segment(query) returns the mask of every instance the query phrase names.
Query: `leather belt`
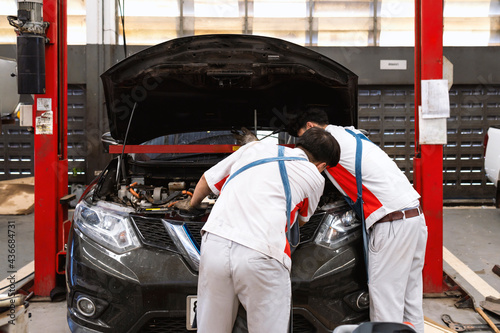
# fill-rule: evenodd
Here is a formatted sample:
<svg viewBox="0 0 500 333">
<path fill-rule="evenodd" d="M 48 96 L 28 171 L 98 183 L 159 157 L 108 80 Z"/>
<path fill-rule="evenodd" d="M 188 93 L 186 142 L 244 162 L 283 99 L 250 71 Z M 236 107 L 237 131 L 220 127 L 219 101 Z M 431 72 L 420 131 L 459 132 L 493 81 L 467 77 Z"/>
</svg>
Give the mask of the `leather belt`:
<svg viewBox="0 0 500 333">
<path fill-rule="evenodd" d="M 377 223 L 386 222 L 391 222 L 396 220 L 400 220 L 404 218 L 411 218 L 420 215 L 421 211 L 420 207 L 416 208 L 402 211 L 396 211 L 388 214 L 379 220 L 378 219 Z"/>
</svg>

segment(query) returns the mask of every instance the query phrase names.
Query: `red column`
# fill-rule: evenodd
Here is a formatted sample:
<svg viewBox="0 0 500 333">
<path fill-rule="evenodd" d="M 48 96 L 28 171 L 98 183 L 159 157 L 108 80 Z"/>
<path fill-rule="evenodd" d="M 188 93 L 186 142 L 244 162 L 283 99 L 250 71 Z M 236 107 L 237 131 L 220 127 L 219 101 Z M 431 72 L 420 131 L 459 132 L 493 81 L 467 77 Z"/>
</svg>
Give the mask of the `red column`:
<svg viewBox="0 0 500 333">
<path fill-rule="evenodd" d="M 65 18 L 61 19 L 61 15 L 66 15 L 65 6 L 66 0 L 45 0 L 43 6 L 43 19 L 50 24 L 46 34 L 50 41 L 45 48 L 46 90 L 44 95 L 35 95 L 34 113 L 35 135 L 34 141 L 35 205 L 35 233 L 34 240 L 35 274 L 34 293 L 39 296 L 49 296 L 51 291 L 56 285 L 56 254 L 60 249 L 61 228 L 63 219 L 68 210 L 59 203 L 59 199 L 68 193 L 67 183 L 68 179 L 66 144 L 66 125 L 67 119 L 66 112 L 67 108 L 66 97 L 66 55 Z M 41 127 L 42 119 L 46 126 Z M 61 8 L 65 10 L 60 12 Z"/>
<path fill-rule="evenodd" d="M 416 19 L 415 28 L 415 122 L 416 159 L 414 165 L 415 186 L 422 196 L 422 205 L 426 219 L 429 234 L 423 275 L 424 281 L 424 293 L 435 293 L 442 292 L 443 258 L 442 250 L 443 240 L 443 145 L 418 144 L 419 137 L 418 130 L 421 125 L 418 120 L 418 107 L 421 103 L 420 86 L 421 80 L 442 79 L 443 49 L 443 2 L 432 0 L 415 0 Z"/>
<path fill-rule="evenodd" d="M 67 0 L 57 0 L 58 12 L 58 93 L 59 114 L 58 127 L 58 188 L 58 200 L 68 194 L 68 180 L 67 131 L 67 86 L 68 88 L 67 79 Z M 63 205 L 59 204 L 58 215 L 58 227 L 57 251 L 64 251 L 64 245 L 67 241 L 63 229 L 63 224 L 68 218 L 68 208 L 67 204 Z"/>
<path fill-rule="evenodd" d="M 418 108 L 421 104 L 421 87 L 420 83 L 421 79 L 421 0 L 415 0 L 415 23 L 414 27 L 415 33 L 414 62 L 414 110 L 415 142 L 414 144 L 415 148 L 415 154 L 413 164 L 413 184 L 416 190 L 421 194 L 421 185 L 422 179 L 420 169 L 420 161 L 421 163 L 419 140 L 419 133 Z"/>
</svg>

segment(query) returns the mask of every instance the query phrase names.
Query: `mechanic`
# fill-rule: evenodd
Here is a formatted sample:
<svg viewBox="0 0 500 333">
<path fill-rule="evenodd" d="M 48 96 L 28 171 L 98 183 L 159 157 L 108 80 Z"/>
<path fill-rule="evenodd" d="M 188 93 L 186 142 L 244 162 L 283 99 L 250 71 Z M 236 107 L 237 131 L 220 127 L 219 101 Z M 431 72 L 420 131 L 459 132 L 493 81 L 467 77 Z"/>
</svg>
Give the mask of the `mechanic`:
<svg viewBox="0 0 500 333">
<path fill-rule="evenodd" d="M 301 137 L 294 149 L 262 141 L 250 142 L 205 172 L 196 186 L 188 206 L 178 203 L 177 208 L 198 208 L 203 200 L 209 193 L 220 194 L 203 229 L 198 287 L 197 324 L 199 332 L 232 332 L 240 301 L 247 312 L 248 329 L 250 333 L 272 332 L 276 333 L 288 331 L 291 301 L 291 284 L 290 277 L 291 261 L 290 246 L 286 236 L 287 222 L 285 181 L 289 184 L 292 206 L 290 221 L 298 220 L 299 225 L 305 224 L 314 212 L 324 189 L 324 177 L 320 174 L 328 166 L 336 165 L 340 156 L 339 146 L 335 139 L 325 130 L 318 128 Z M 279 165 L 276 160 L 244 169 L 240 169 L 263 159 L 274 159 L 280 151 L 287 160 L 285 164 L 287 179 L 283 180 Z"/>
<path fill-rule="evenodd" d="M 359 215 L 363 214 L 367 238 L 366 245 L 370 302 L 370 321 L 411 322 L 419 333 L 424 333 L 422 268 L 423 269 L 427 237 L 427 227 L 419 203 L 420 197 L 404 174 L 383 150 L 371 142 L 353 127 L 346 128 L 329 124 L 326 112 L 319 108 L 310 108 L 291 122 L 289 130 L 291 135 L 301 136 L 312 128 L 323 128 L 335 137 L 341 148 L 341 157 L 337 166 L 328 168 L 326 172 L 327 176 L 352 205 L 357 201 L 358 193 L 362 193 L 361 207 Z M 358 174 L 360 181 L 358 188 L 356 173 L 356 152 L 361 147 Z"/>
</svg>

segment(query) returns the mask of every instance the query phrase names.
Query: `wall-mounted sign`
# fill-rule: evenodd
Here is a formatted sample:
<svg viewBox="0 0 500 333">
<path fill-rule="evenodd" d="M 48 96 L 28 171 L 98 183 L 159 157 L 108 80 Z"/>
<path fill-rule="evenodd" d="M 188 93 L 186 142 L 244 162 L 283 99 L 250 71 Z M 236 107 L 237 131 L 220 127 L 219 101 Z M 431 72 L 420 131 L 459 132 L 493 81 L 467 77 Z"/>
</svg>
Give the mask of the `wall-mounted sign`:
<svg viewBox="0 0 500 333">
<path fill-rule="evenodd" d="M 380 60 L 380 70 L 406 70 L 407 68 L 407 60 Z"/>
<path fill-rule="evenodd" d="M 52 110 L 52 104 L 51 106 L 52 99 L 50 98 L 38 98 L 36 99 L 37 103 L 37 110 L 40 111 L 48 111 Z"/>
<path fill-rule="evenodd" d="M 51 111 L 46 111 L 41 115 L 36 117 L 36 121 L 35 134 L 38 135 L 47 134 L 52 135 L 53 133 L 53 112 Z"/>
</svg>

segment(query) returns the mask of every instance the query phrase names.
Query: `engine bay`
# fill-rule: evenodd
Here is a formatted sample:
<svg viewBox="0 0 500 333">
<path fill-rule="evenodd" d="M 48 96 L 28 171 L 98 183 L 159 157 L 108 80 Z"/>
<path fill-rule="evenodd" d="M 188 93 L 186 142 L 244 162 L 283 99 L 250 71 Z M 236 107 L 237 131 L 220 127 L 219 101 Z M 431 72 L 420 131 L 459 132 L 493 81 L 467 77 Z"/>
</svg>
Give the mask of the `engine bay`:
<svg viewBox="0 0 500 333">
<path fill-rule="evenodd" d="M 118 183 L 116 175 L 118 166 L 118 159 L 113 160 L 102 174 L 98 180 L 92 196 L 94 200 L 98 199 L 114 203 L 134 209 L 138 213 L 152 214 L 171 213 L 179 210 L 174 206 L 177 201 L 188 199 L 192 194 L 200 177 L 211 165 L 194 165 L 190 163 L 178 163 L 174 166 L 142 163 L 138 163 L 129 158 L 122 165 L 122 171 L 125 176 Z M 329 181 L 325 181 L 325 188 L 318 207 L 318 211 L 328 210 L 333 206 L 337 206 L 339 202 L 345 203 L 341 194 Z M 218 198 L 212 193 L 202 203 L 202 207 L 198 212 L 194 212 L 195 217 L 208 214 Z"/>
</svg>

